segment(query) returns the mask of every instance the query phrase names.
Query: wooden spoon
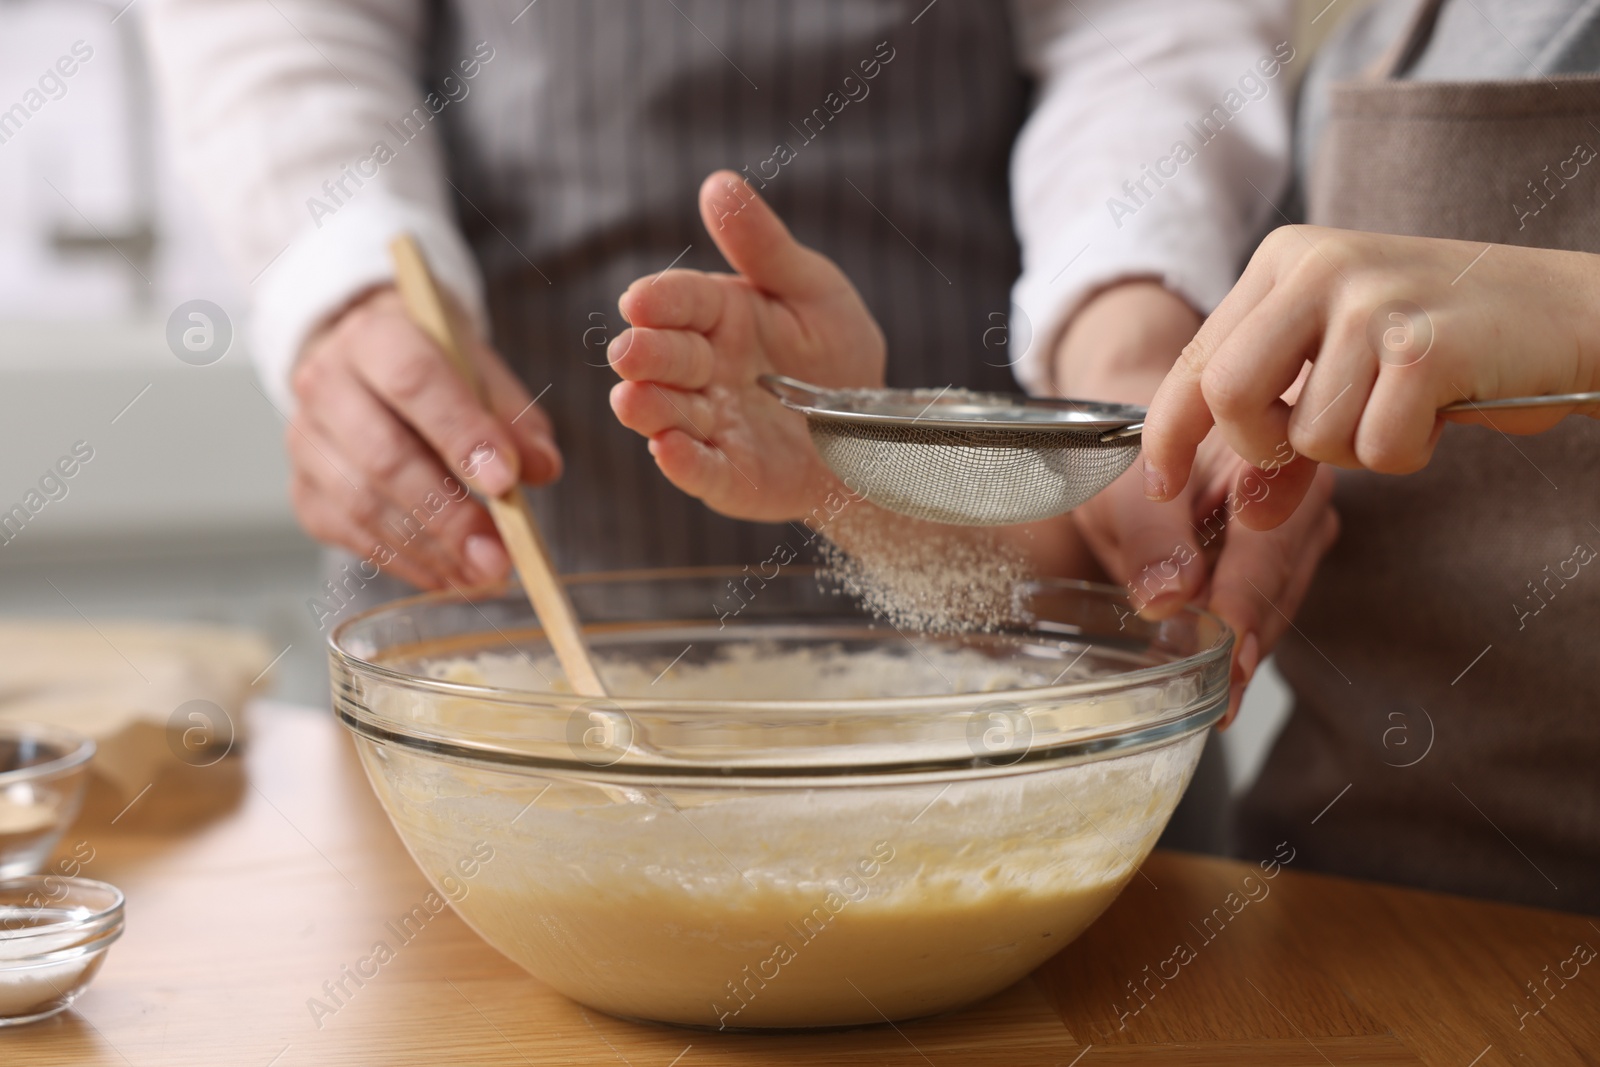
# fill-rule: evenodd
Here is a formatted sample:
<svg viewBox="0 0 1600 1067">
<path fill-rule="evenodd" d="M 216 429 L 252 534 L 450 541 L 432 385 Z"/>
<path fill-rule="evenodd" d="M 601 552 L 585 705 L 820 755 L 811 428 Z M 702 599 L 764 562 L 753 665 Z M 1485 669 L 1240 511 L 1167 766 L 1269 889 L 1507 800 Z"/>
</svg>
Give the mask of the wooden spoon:
<svg viewBox="0 0 1600 1067">
<path fill-rule="evenodd" d="M 490 513 L 515 566 L 538 619 L 574 691 L 583 697 L 603 697 L 607 695 L 584 641 L 573 606 L 552 565 L 534 515 L 520 488 L 515 486 L 499 497 L 486 498 Z M 444 350 L 453 365 L 487 409 L 485 388 L 468 356 L 462 328 L 443 297 L 414 238 L 407 234 L 395 238 L 390 246 L 399 291 L 412 320 Z"/>
</svg>

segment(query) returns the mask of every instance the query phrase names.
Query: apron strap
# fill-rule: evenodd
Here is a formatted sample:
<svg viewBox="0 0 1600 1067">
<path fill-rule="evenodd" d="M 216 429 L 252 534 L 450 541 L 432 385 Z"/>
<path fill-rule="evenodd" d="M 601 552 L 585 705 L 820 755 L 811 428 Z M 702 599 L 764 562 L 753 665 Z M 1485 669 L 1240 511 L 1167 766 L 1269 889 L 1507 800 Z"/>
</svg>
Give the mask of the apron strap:
<svg viewBox="0 0 1600 1067">
<path fill-rule="evenodd" d="M 1419 0 L 1403 31 L 1388 48 L 1375 59 L 1363 72 L 1363 81 L 1382 81 L 1394 79 L 1403 73 L 1416 59 L 1427 44 L 1445 0 Z"/>
</svg>

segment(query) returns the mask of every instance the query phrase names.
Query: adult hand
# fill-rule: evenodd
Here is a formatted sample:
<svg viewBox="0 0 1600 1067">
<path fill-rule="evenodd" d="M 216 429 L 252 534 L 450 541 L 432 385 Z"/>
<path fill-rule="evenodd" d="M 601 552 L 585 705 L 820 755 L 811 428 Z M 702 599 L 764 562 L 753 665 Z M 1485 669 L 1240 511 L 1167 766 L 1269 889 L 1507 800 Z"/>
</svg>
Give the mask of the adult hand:
<svg viewBox="0 0 1600 1067">
<path fill-rule="evenodd" d="M 1111 286 L 1092 297 L 1073 317 L 1055 350 L 1053 363 L 1055 392 L 1066 397 L 1146 405 L 1176 356 L 1200 326 L 1200 317 L 1188 304 L 1155 281 L 1135 280 Z M 1146 617 L 1161 618 L 1195 599 L 1207 582 L 1207 566 L 1189 523 L 1193 508 L 1189 498 L 1156 507 L 1144 498 L 1137 470 L 1131 470 L 1072 514 L 1095 555 L 1112 579 L 1128 584 L 1136 605 Z"/>
<path fill-rule="evenodd" d="M 1195 601 L 1222 616 L 1236 631 L 1230 707 L 1223 726 L 1235 716 L 1245 686 L 1287 628 L 1321 559 L 1337 535 L 1337 521 L 1331 507 L 1331 476 L 1315 487 L 1314 506 L 1283 528 L 1264 534 L 1232 524 L 1233 519 L 1264 506 L 1288 486 L 1281 471 L 1257 471 L 1229 452 L 1218 437 L 1201 447 L 1194 478 L 1164 503 L 1147 500 L 1142 473 L 1136 466 L 1074 513 L 1076 523 L 1110 577 L 1126 585 L 1134 608 L 1145 618 L 1160 619 Z M 1054 364 L 1056 388 L 1063 396 L 1146 404 L 1201 321 L 1187 304 L 1154 281 L 1131 281 L 1103 290 L 1077 312 L 1057 347 Z"/>
<path fill-rule="evenodd" d="M 882 386 L 885 360 L 884 336 L 851 283 L 830 259 L 800 244 L 745 179 L 725 170 L 708 176 L 699 193 L 703 224 L 736 274 L 673 269 L 632 282 L 618 303 L 631 327 L 610 342 L 609 362 L 623 380 L 612 389 L 611 405 L 622 424 L 649 439 L 649 450 L 667 479 L 721 513 L 744 519 L 786 521 L 804 516 L 840 485 L 815 452 L 803 416 L 785 408 L 756 381 L 769 371 L 839 388 Z"/>
<path fill-rule="evenodd" d="M 1157 393 L 1143 434 L 1148 493 L 1154 501 L 1170 501 L 1184 490 L 1196 451 L 1214 426 L 1237 454 L 1258 467 L 1280 466 L 1291 455 L 1275 502 L 1240 518 L 1260 530 L 1284 521 L 1312 482 L 1311 467 L 1317 462 L 1398 474 L 1416 471 L 1428 463 L 1446 420 L 1489 424 L 1508 433 L 1540 433 L 1574 411 L 1571 406 L 1512 412 L 1439 413 L 1450 402 L 1588 391 L 1600 389 L 1600 321 L 1593 296 L 1600 286 L 1600 257 L 1582 253 L 1294 226 L 1276 230 L 1258 249 L 1240 281 L 1202 327 Z"/>
<path fill-rule="evenodd" d="M 292 473 L 291 499 L 300 524 L 318 541 L 339 546 L 422 588 L 495 582 L 509 573 L 509 561 L 486 510 L 470 498 L 462 482 L 485 494 L 500 495 L 521 481 L 537 485 L 557 478 L 561 463 L 546 416 L 533 405 L 523 386 L 489 345 L 474 342 L 470 353 L 486 386 L 492 411 L 486 412 L 439 347 L 410 320 L 395 288 L 386 285 L 363 295 L 308 340 L 292 375 L 292 386 L 300 403 L 286 434 Z"/>
</svg>

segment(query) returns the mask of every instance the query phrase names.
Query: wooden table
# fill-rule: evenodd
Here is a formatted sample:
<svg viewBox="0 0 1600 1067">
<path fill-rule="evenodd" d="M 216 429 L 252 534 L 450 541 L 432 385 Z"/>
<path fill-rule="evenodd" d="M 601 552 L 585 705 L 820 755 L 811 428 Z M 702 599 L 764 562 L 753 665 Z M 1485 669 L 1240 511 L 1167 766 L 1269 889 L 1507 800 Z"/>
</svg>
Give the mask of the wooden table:
<svg viewBox="0 0 1600 1067">
<path fill-rule="evenodd" d="M 637 1067 L 761 1064 L 1099 1065 L 1132 1063 L 1260 1065 L 1431 1064 L 1466 1067 L 1600 1063 L 1600 960 L 1561 985 L 1577 944 L 1600 947 L 1600 925 L 1584 917 L 1483 903 L 1283 870 L 1263 898 L 1203 932 L 1199 926 L 1254 869 L 1234 862 L 1157 853 L 1109 912 L 1089 932 L 1021 984 L 965 1013 L 905 1025 L 811 1035 L 722 1035 L 620 1022 L 565 1000 L 488 947 L 447 910 L 435 918 L 333 1015 L 316 1018 L 307 1003 L 386 935 L 385 924 L 420 902 L 429 889 L 377 806 L 346 737 L 324 710 L 257 705 L 247 752 L 206 768 L 175 767 L 119 814 L 123 799 L 95 796 L 59 854 L 94 852 L 83 873 L 117 883 L 127 893 L 127 932 L 76 1009 L 47 1022 L 0 1033 L 0 1064 L 241 1065 L 288 1067 L 310 1064 L 622 1064 Z M 1193 959 L 1169 963 L 1179 941 L 1191 945 Z M 1537 1008 L 1527 983 L 1539 983 L 1545 1007 Z"/>
</svg>

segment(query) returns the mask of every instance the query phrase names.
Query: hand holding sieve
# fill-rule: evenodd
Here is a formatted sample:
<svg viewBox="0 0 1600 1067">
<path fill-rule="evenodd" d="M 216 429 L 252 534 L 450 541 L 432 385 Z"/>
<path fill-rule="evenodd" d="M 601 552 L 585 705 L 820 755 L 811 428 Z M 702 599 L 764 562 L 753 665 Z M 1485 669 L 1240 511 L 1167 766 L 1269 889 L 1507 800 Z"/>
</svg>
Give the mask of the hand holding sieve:
<svg viewBox="0 0 1600 1067">
<path fill-rule="evenodd" d="M 1013 524 L 1045 518 L 1074 509 L 1114 481 L 1137 457 L 1145 410 L 1137 406 L 971 392 L 963 390 L 825 389 L 779 375 L 763 375 L 758 381 L 786 406 L 806 416 L 811 438 L 825 464 L 874 503 L 889 510 L 934 522 L 976 526 Z"/>
<path fill-rule="evenodd" d="M 826 389 L 770 373 L 758 381 L 787 407 L 805 416 L 812 440 L 826 466 L 877 505 L 905 515 L 939 523 L 976 526 L 1013 524 L 1039 520 L 1075 509 L 1109 485 L 1129 467 L 1138 454 L 1146 409 L 1139 406 L 943 389 Z M 1457 402 L 1439 409 L 1443 413 L 1517 409 L 1600 402 L 1600 392 Z"/>
</svg>

